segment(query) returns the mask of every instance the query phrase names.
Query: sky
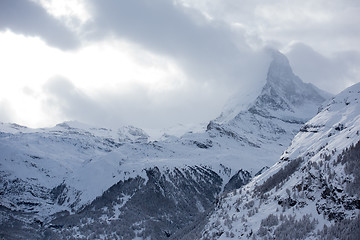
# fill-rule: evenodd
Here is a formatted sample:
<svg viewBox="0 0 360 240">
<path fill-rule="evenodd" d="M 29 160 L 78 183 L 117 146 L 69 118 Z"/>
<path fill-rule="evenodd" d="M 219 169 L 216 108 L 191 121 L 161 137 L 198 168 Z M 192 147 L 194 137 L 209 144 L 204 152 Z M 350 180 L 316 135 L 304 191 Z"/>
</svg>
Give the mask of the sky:
<svg viewBox="0 0 360 240">
<path fill-rule="evenodd" d="M 167 128 L 179 124 L 190 124 L 206 122 L 219 116 L 224 105 L 230 97 L 238 92 L 245 92 L 264 83 L 270 59 L 266 49 L 271 48 L 279 50 L 287 56 L 294 71 L 304 82 L 309 82 L 326 91 L 335 94 L 360 80 L 360 0 L 275 0 L 271 1 L 259 0 L 130 0 L 0 0 L 0 122 L 13 122 L 31 127 L 49 127 L 61 122 L 74 120 L 96 126 L 115 128 L 124 125 L 132 125 L 147 129 Z"/>
</svg>

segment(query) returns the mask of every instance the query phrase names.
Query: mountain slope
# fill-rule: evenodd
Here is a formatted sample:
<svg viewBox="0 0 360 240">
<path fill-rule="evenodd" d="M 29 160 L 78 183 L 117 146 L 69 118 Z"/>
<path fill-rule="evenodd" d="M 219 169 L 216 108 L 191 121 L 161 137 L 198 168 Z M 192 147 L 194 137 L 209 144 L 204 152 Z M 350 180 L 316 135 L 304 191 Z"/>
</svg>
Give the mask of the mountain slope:
<svg viewBox="0 0 360 240">
<path fill-rule="evenodd" d="M 224 137 L 239 142 L 237 149 L 237 155 L 243 157 L 234 157 L 234 163 L 245 166 L 245 170 L 256 172 L 261 169 L 255 166 L 270 166 L 275 163 L 280 155 L 284 151 L 303 124 L 316 114 L 321 103 L 325 101 L 330 95 L 323 92 L 310 84 L 303 83 L 292 71 L 289 63 L 286 57 L 277 51 L 272 52 L 273 59 L 269 68 L 265 85 L 258 96 L 250 103 L 246 107 L 242 105 L 241 112 L 236 107 L 226 106 L 224 112 L 216 119 L 208 124 L 206 138 L 212 139 L 215 145 L 219 145 Z"/>
<path fill-rule="evenodd" d="M 232 237 L 243 239 L 322 239 L 333 239 L 336 235 L 341 239 L 357 239 L 358 235 L 360 200 L 360 190 L 358 186 L 360 179 L 360 82 L 342 92 L 322 107 L 320 112 L 303 126 L 292 142 L 291 146 L 283 154 L 280 161 L 241 189 L 237 190 L 223 198 L 202 233 L 204 239 L 225 239 Z"/>
<path fill-rule="evenodd" d="M 79 238 L 85 238 L 93 231 L 92 237 L 99 238 L 107 236 L 119 225 L 123 226 L 123 237 L 120 230 L 112 238 L 147 237 L 161 239 L 170 237 L 179 238 L 189 229 L 204 222 L 207 213 L 213 208 L 219 194 L 241 187 L 276 162 L 306 120 L 316 113 L 319 105 L 325 98 L 324 93 L 312 86 L 304 83 L 293 74 L 286 57 L 274 51 L 266 82 L 259 96 L 244 110 L 232 109 L 230 115 L 224 114 L 207 125 L 206 131 L 194 133 L 190 132 L 180 137 L 165 135 L 160 141 L 150 141 L 148 135 L 143 131 L 134 127 L 126 127 L 116 130 L 101 128 L 95 128 L 74 122 L 63 123 L 49 129 L 30 129 L 12 124 L 2 124 L 0 134 L 1 169 L 0 174 L 1 217 L 2 235 L 10 234 L 12 223 L 25 226 L 24 236 L 32 233 L 35 239 L 44 238 L 60 239 L 75 235 Z M 159 204 L 159 211 L 152 209 Z M 173 210 L 180 207 L 181 211 Z"/>
<path fill-rule="evenodd" d="M 249 92 L 247 98 L 245 93 L 242 92 L 240 96 L 235 95 L 224 108 L 224 112 L 214 121 L 218 123 L 227 123 L 235 120 L 238 114 L 248 111 L 253 114 L 262 116 L 268 118 L 276 118 L 286 122 L 300 122 L 304 123 L 316 114 L 318 106 L 325 100 L 332 96 L 310 84 L 303 83 L 301 79 L 293 73 L 289 61 L 284 55 L 277 51 L 270 51 L 273 59 L 269 67 L 266 80 L 265 85 L 254 89 Z"/>
</svg>

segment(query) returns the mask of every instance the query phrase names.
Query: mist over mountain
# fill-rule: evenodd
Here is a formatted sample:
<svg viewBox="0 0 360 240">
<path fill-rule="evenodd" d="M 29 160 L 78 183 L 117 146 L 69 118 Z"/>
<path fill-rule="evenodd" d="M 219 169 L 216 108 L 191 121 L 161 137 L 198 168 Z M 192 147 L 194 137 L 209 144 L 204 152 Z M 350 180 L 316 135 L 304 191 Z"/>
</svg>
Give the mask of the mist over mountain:
<svg viewBox="0 0 360 240">
<path fill-rule="evenodd" d="M 359 195 L 352 181 L 357 182 L 357 159 L 357 143 L 359 139 L 359 84 L 328 100 L 332 96 L 310 84 L 305 83 L 293 73 L 287 58 L 279 52 L 272 51 L 272 59 L 264 85 L 260 86 L 249 95 L 234 96 L 218 117 L 198 130 L 192 130 L 180 136 L 166 133 L 156 141 L 143 130 L 132 126 L 111 129 L 89 126 L 76 122 L 64 122 L 52 128 L 32 129 L 14 124 L 0 124 L 0 197 L 0 236 L 6 239 L 209 239 L 237 237 L 242 238 L 269 238 L 286 239 L 288 230 L 284 226 L 306 226 L 306 230 L 299 238 L 328 236 L 322 225 L 327 224 L 330 229 L 343 228 L 342 221 L 350 221 L 355 227 L 359 206 Z M 318 215 L 308 215 L 316 209 Z"/>
</svg>

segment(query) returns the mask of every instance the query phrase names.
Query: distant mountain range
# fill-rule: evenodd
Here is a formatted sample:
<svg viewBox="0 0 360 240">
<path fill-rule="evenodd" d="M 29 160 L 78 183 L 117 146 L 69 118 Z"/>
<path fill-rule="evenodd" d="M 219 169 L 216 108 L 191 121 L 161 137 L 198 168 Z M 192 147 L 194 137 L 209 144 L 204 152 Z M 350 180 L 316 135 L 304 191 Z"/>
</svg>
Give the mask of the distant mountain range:
<svg viewBox="0 0 360 240">
<path fill-rule="evenodd" d="M 356 155 L 360 123 L 359 109 L 360 85 L 356 85 L 335 97 L 301 81 L 293 72 L 286 57 L 274 50 L 265 85 L 256 91 L 258 95 L 244 100 L 244 95 L 234 96 L 219 117 L 205 125 L 202 131 L 192 131 L 180 136 L 165 134 L 157 141 L 152 140 L 146 132 L 136 127 L 128 126 L 116 130 L 89 126 L 76 122 L 66 122 L 48 129 L 32 129 L 14 124 L 0 123 L 0 236 L 6 239 L 211 239 L 234 237 L 262 239 L 270 238 L 286 239 L 287 226 L 307 226 L 300 238 L 327 236 L 345 221 L 355 225 L 360 204 L 356 184 L 358 163 L 351 156 Z M 329 232 L 325 232 L 323 224 L 327 224 Z M 331 221 L 336 223 L 330 227 Z"/>
</svg>

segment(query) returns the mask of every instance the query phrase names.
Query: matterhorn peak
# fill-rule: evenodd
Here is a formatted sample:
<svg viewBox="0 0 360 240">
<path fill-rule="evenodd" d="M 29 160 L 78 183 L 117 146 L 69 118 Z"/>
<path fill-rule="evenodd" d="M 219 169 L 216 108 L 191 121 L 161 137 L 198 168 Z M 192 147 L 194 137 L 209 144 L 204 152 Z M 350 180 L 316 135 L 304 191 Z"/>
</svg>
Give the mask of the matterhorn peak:
<svg viewBox="0 0 360 240">
<path fill-rule="evenodd" d="M 328 98 L 330 94 L 325 93 L 310 83 L 305 83 L 297 76 L 293 72 L 287 57 L 278 51 L 272 50 L 271 53 L 273 59 L 269 67 L 265 86 L 263 88 L 261 93 L 250 107 L 249 109 L 252 113 L 261 115 L 265 117 L 277 118 L 288 121 L 304 122 L 316 114 L 317 110 L 321 103 Z"/>
<path fill-rule="evenodd" d="M 274 73 L 276 73 L 280 71 L 277 70 L 281 70 L 280 72 L 282 72 L 286 71 L 290 73 L 292 73 L 292 70 L 289 61 L 285 55 L 280 52 L 276 50 L 271 50 L 270 53 L 272 60 L 270 64 L 269 71 L 269 72 Z"/>
<path fill-rule="evenodd" d="M 254 90 L 237 94 L 225 106 L 221 116 L 216 119 L 216 122 L 222 123 L 230 121 L 240 114 L 248 111 L 253 114 L 268 118 L 277 118 L 284 121 L 304 123 L 316 114 L 320 105 L 327 99 L 332 96 L 309 83 L 305 83 L 297 76 L 293 72 L 289 61 L 286 56 L 277 50 L 269 49 L 267 51 L 272 58 L 267 73 L 265 85 Z"/>
<path fill-rule="evenodd" d="M 272 50 L 274 51 L 271 51 L 272 60 L 269 67 L 267 77 L 267 83 L 274 84 L 280 84 L 284 85 L 285 83 L 288 85 L 283 87 L 290 87 L 289 83 L 290 84 L 301 84 L 302 82 L 299 77 L 298 77 L 294 74 L 290 65 L 289 61 L 285 55 L 278 51 Z"/>
</svg>

